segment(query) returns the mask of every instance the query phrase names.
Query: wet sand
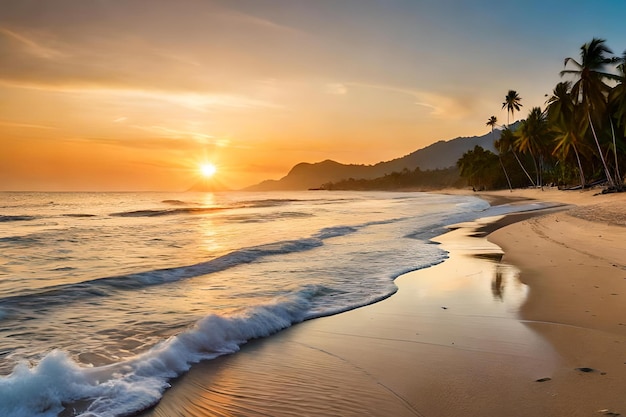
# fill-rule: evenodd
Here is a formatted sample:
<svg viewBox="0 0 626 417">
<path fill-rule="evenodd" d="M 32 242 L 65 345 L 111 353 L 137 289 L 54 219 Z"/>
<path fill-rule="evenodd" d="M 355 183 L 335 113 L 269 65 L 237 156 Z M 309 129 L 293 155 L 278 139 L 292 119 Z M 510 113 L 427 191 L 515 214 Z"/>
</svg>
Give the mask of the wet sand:
<svg viewBox="0 0 626 417">
<path fill-rule="evenodd" d="M 483 198 L 523 200 L 538 199 L 579 205 L 575 208 L 519 218 L 489 219 L 465 225 L 436 239 L 451 255 L 443 264 L 401 276 L 396 282 L 400 290 L 386 301 L 338 315 L 302 323 L 273 336 L 246 344 L 239 353 L 199 364 L 175 382 L 158 406 L 143 416 L 469 416 L 578 416 L 626 414 L 626 269 L 623 261 L 626 226 L 605 225 L 604 220 L 618 219 L 626 206 L 626 195 L 593 197 L 590 193 L 567 193 L 552 191 L 527 190 L 482 194 Z M 488 238 L 478 237 L 489 231 Z"/>
<path fill-rule="evenodd" d="M 504 261 L 519 265 L 522 270 L 521 278 L 530 288 L 529 298 L 520 311 L 520 316 L 528 327 L 539 334 L 552 345 L 559 355 L 557 367 L 548 375 L 552 380 L 542 383 L 544 390 L 539 400 L 545 403 L 545 415 L 570 416 L 611 415 L 626 415 L 626 194 L 589 197 L 582 205 L 567 211 L 531 219 L 496 231 L 489 238 L 505 250 Z"/>
</svg>

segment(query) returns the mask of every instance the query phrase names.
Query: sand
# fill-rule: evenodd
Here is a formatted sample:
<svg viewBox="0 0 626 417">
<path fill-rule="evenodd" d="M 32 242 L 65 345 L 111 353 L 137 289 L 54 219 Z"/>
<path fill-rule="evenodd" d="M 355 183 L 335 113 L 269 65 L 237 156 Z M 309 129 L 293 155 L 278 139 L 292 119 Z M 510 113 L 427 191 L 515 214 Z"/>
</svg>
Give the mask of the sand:
<svg viewBox="0 0 626 417">
<path fill-rule="evenodd" d="M 608 195 L 588 198 L 577 207 L 562 213 L 533 218 L 496 231 L 489 238 L 505 250 L 504 261 L 520 266 L 522 270 L 521 278 L 530 288 L 530 295 L 519 313 L 526 325 L 551 343 L 559 355 L 559 363 L 549 376 L 553 379 L 544 383 L 546 411 L 551 415 L 605 415 L 626 414 L 626 195 Z M 582 372 L 576 368 L 590 368 L 592 372 Z M 579 193 L 572 198 L 581 198 Z"/>
<path fill-rule="evenodd" d="M 568 204 L 559 210 L 466 224 L 436 239 L 451 254 L 447 262 L 397 278 L 398 293 L 382 302 L 342 314 L 301 323 L 271 337 L 246 344 L 239 353 L 199 364 L 175 382 L 158 406 L 144 416 L 464 416 L 585 416 L 626 414 L 626 214 L 626 194 L 593 196 L 593 192 L 562 192 L 554 190 L 521 190 L 479 194 L 492 202 L 537 199 Z"/>
</svg>

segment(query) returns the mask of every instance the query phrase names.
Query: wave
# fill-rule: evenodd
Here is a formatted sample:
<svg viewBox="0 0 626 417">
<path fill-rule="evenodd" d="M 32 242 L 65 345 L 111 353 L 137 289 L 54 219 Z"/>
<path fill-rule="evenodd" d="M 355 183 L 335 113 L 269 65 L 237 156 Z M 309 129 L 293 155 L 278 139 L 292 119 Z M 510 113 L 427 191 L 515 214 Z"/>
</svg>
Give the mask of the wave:
<svg viewBox="0 0 626 417">
<path fill-rule="evenodd" d="M 186 214 L 201 214 L 214 212 L 226 209 L 222 207 L 183 207 L 185 208 L 167 209 L 150 209 L 127 211 L 125 212 L 111 213 L 110 216 L 117 217 L 151 217 Z"/>
<path fill-rule="evenodd" d="M 368 226 L 398 221 L 403 219 L 391 219 L 383 221 L 370 222 L 359 225 L 329 227 L 320 230 L 309 237 L 292 240 L 281 241 L 239 249 L 207 261 L 194 264 L 161 269 L 150 270 L 136 273 L 90 279 L 82 282 L 50 286 L 27 293 L 0 298 L 0 307 L 4 311 L 4 319 L 14 319 L 29 312 L 69 305 L 79 301 L 101 297 L 109 297 L 120 291 L 135 291 L 149 287 L 167 284 L 223 271 L 241 265 L 256 262 L 265 257 L 308 251 L 323 246 L 325 240 L 348 235 Z M 16 239 L 23 241 L 24 237 L 11 237 L 14 244 Z M 32 238 L 21 243 L 33 243 Z"/>
<path fill-rule="evenodd" d="M 0 415 L 7 417 L 49 417 L 56 416 L 65 409 L 76 410 L 76 417 L 111 417 L 134 414 L 155 405 L 169 386 L 168 381 L 189 370 L 193 363 L 238 351 L 241 345 L 252 339 L 266 337 L 303 320 L 311 301 L 323 288 L 311 286 L 289 295 L 279 298 L 270 303 L 245 309 L 232 316 L 209 315 L 200 320 L 191 328 L 156 345 L 144 353 L 129 359 L 113 364 L 99 367 L 85 367 L 72 360 L 66 352 L 56 350 L 46 355 L 37 365 L 30 367 L 25 362 L 18 365 L 10 375 L 0 378 Z"/>
<path fill-rule="evenodd" d="M 194 207 L 202 204 L 190 202 L 174 199 L 162 200 L 161 203 L 173 206 L 177 206 L 177 208 L 158 209 L 145 209 L 111 213 L 110 216 L 119 217 L 150 217 L 174 215 L 187 214 L 201 214 L 224 210 L 246 208 L 267 208 L 283 206 L 299 202 L 308 202 L 316 200 L 288 199 L 273 199 L 245 200 L 239 201 L 230 205 L 215 207 Z"/>
<path fill-rule="evenodd" d="M 308 200 L 290 199 L 262 199 L 260 200 L 245 200 L 238 203 L 238 206 L 243 207 L 255 208 L 274 207 L 291 204 L 291 203 L 298 202 L 306 201 Z"/>
<path fill-rule="evenodd" d="M 39 244 L 41 241 L 41 237 L 36 235 L 31 235 L 21 236 L 17 235 L 19 236 L 14 236 L 0 237 L 0 243 L 8 243 L 14 245 L 18 245 L 31 246 Z"/>
<path fill-rule="evenodd" d="M 319 239 L 325 239 L 342 236 L 358 231 L 359 227 L 357 226 L 337 226 L 325 228 L 319 231 L 316 235 Z"/>
<path fill-rule="evenodd" d="M 96 215 L 92 214 L 74 213 L 76 214 L 70 213 L 68 214 L 62 214 L 63 217 L 80 218 L 85 218 L 96 217 Z"/>
<path fill-rule="evenodd" d="M 151 286 L 159 285 L 219 272 L 240 265 L 254 262 L 264 257 L 306 251 L 323 245 L 322 239 L 314 237 L 295 240 L 283 241 L 241 249 L 211 260 L 192 265 L 148 271 L 125 275 L 99 278 L 78 283 L 58 285 L 33 293 L 13 296 L 0 299 L 0 307 L 12 316 L 24 311 L 60 305 L 67 305 L 75 301 L 95 297 L 109 296 L 116 291 L 125 291 L 136 290 Z"/>
<path fill-rule="evenodd" d="M 0 223 L 5 222 L 6 222 L 29 221 L 38 219 L 38 217 L 37 216 L 25 215 L 0 215 Z"/>
<path fill-rule="evenodd" d="M 393 223 L 408 219 L 403 217 L 348 226 L 339 226 L 323 228 L 309 237 L 292 240 L 281 241 L 239 249 L 207 261 L 194 264 L 107 277 L 102 277 L 76 283 L 51 286 L 29 293 L 0 298 L 0 306 L 9 317 L 14 317 L 33 309 L 37 309 L 68 305 L 76 301 L 90 298 L 110 296 L 119 291 L 129 291 L 140 290 L 147 287 L 167 284 L 223 271 L 241 265 L 256 262 L 265 257 L 308 251 L 324 245 L 324 240 L 348 235 L 371 226 Z M 18 237 L 11 237 L 12 243 L 35 243 L 32 238 Z M 420 230 L 424 233 L 430 234 L 430 230 Z M 418 237 L 418 233 L 406 237 Z"/>
<path fill-rule="evenodd" d="M 285 211 L 283 212 L 275 212 L 261 215 L 257 214 L 249 215 L 230 215 L 224 218 L 226 221 L 232 223 L 248 224 L 251 223 L 265 223 L 283 219 L 303 218 L 307 218 L 314 217 L 314 215 L 310 213 L 302 212 Z"/>
<path fill-rule="evenodd" d="M 195 203 L 188 203 L 184 201 L 173 199 L 169 199 L 167 200 L 163 200 L 162 203 L 167 204 L 181 206 L 179 205 L 197 204 Z"/>
</svg>

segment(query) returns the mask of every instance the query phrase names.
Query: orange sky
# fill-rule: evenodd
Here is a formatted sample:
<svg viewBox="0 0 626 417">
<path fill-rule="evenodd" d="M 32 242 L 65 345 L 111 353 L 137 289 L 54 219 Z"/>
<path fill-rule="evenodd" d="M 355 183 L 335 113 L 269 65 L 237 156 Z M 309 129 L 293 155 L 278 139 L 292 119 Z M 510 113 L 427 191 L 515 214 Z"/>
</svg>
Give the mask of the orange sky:
<svg viewBox="0 0 626 417">
<path fill-rule="evenodd" d="M 207 159 L 219 166 L 219 179 L 233 189 L 284 176 L 295 163 L 332 159 L 345 163 L 373 163 L 402 156 L 438 140 L 487 133 L 486 121 L 492 114 L 507 122 L 501 103 L 508 89 L 516 89 L 523 98 L 524 110 L 542 103 L 558 80 L 565 56 L 577 56 L 579 46 L 594 36 L 604 37 L 618 55 L 626 46 L 620 12 L 607 14 L 601 2 L 562 11 L 562 2 L 530 1 L 513 7 L 486 0 L 471 6 L 462 1 L 367 0 L 321 1 L 289 0 L 186 0 L 182 1 L 114 0 L 11 0 L 0 3 L 0 190 L 185 190 L 198 179 L 198 166 Z M 516 16 L 520 22 L 512 32 L 505 16 Z M 566 21 L 554 28 L 555 15 Z"/>
</svg>

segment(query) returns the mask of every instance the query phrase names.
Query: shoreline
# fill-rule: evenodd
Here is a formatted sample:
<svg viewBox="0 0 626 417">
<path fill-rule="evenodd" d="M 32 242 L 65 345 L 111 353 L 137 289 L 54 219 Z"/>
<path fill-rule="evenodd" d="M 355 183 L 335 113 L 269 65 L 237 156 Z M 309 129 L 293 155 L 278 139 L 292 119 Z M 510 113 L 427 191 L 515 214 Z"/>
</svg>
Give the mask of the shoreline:
<svg viewBox="0 0 626 417">
<path fill-rule="evenodd" d="M 509 243 L 517 236 L 540 239 L 545 219 L 571 217 L 562 210 L 553 214 L 526 212 L 489 220 L 486 225 L 478 222 L 472 227 L 461 227 L 436 238 L 450 253 L 450 258 L 441 264 L 401 276 L 396 281 L 398 292 L 386 300 L 344 313 L 301 323 L 265 339 L 256 340 L 244 345 L 239 353 L 199 364 L 174 382 L 158 405 L 140 416 L 275 415 L 378 415 L 409 416 L 590 415 L 599 411 L 626 413 L 626 405 L 618 386 L 626 380 L 617 363 L 626 369 L 626 316 L 623 335 L 572 325 L 556 326 L 545 322 L 559 320 L 544 315 L 552 309 L 553 297 L 561 298 L 562 275 L 549 293 L 541 283 L 541 272 L 531 268 L 538 255 L 550 259 L 542 247 L 539 254 L 516 256 L 520 248 L 534 245 L 533 241 Z M 555 199 L 552 191 L 521 190 L 520 195 L 505 193 L 464 193 L 501 202 L 538 200 L 589 206 L 596 203 L 587 193 L 571 194 Z M 613 342 L 609 353 L 605 343 L 580 343 L 580 338 Z M 609 363 L 587 360 L 595 355 L 613 358 Z M 516 283 L 518 274 L 531 289 Z M 593 372 L 578 371 L 574 368 L 591 368 Z M 548 299 L 537 297 L 543 293 L 548 294 Z"/>
<path fill-rule="evenodd" d="M 561 213 L 534 218 L 494 232 L 488 238 L 505 250 L 504 260 L 519 266 L 521 270 L 520 279 L 530 287 L 529 297 L 519 313 L 526 325 L 550 342 L 562 360 L 550 376 L 552 380 L 544 382 L 546 410 L 551 415 L 626 415 L 626 399 L 622 391 L 626 380 L 626 318 L 623 305 L 626 298 L 626 264 L 623 257 L 626 252 L 626 194 L 594 200 Z"/>
</svg>

